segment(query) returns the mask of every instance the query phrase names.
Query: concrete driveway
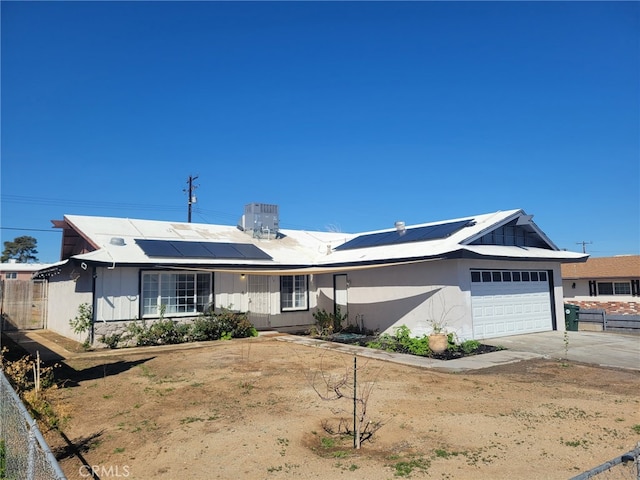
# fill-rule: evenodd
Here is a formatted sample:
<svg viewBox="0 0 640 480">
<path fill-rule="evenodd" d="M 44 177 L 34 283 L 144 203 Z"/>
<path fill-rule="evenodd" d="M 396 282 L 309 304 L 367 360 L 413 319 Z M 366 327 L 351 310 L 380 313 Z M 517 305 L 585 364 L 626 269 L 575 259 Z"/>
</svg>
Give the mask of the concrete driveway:
<svg viewBox="0 0 640 480">
<path fill-rule="evenodd" d="M 566 346 L 564 332 L 552 331 L 540 333 L 527 334 L 482 340 L 482 343 L 497 346 L 502 346 L 511 351 L 527 352 L 551 359 L 563 359 L 606 367 L 610 367 L 640 370 L 640 335 L 611 333 L 607 332 L 582 332 L 568 331 Z"/>
</svg>

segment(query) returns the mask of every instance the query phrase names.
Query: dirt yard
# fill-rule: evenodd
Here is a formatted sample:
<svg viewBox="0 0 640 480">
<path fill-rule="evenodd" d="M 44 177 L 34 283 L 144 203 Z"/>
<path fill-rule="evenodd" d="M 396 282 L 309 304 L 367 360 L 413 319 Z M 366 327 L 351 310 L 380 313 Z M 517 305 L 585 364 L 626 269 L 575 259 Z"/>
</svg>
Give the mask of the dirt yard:
<svg viewBox="0 0 640 480">
<path fill-rule="evenodd" d="M 324 427 L 337 427 L 340 417 L 352 426 L 352 401 L 344 399 L 331 402 L 321 399 L 311 385 L 314 372 L 340 376 L 353 367 L 353 357 L 262 337 L 254 339 L 212 342 L 200 348 L 170 350 L 150 348 L 142 353 L 119 351 L 108 357 L 89 354 L 84 358 L 69 360 L 57 373 L 69 381 L 57 393 L 58 408 L 69 416 L 61 435 L 50 431 L 46 436 L 69 479 L 91 478 L 91 472 L 83 464 L 94 466 L 98 478 L 163 479 L 391 479 L 400 477 L 451 479 L 566 479 L 633 449 L 640 440 L 640 373 L 541 360 L 523 362 L 471 373 L 452 374 L 376 361 L 358 360 L 358 382 L 373 387 L 367 406 L 370 419 L 384 424 L 358 452 L 352 448 L 354 440 L 329 434 Z"/>
</svg>

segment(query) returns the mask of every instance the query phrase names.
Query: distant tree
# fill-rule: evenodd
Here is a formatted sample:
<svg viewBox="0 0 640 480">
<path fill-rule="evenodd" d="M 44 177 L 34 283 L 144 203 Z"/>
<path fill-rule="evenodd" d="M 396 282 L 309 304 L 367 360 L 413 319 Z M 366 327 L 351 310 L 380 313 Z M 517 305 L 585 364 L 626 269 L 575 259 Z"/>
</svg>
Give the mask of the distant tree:
<svg viewBox="0 0 640 480">
<path fill-rule="evenodd" d="M 19 263 L 37 262 L 38 258 L 36 257 L 37 251 L 36 249 L 37 245 L 37 241 L 34 237 L 27 236 L 16 237 L 13 241 L 4 241 L 4 250 L 0 259 L 3 263 L 10 259 L 16 259 Z"/>
</svg>

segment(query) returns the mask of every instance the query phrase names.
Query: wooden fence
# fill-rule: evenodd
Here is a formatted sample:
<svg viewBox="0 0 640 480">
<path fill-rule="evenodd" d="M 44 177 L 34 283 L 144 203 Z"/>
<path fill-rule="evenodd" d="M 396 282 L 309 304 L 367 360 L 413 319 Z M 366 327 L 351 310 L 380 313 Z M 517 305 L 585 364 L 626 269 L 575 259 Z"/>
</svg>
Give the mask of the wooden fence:
<svg viewBox="0 0 640 480">
<path fill-rule="evenodd" d="M 607 331 L 623 333 L 633 333 L 640 334 L 640 315 L 631 315 L 607 314 L 605 310 L 599 309 L 580 309 L 578 313 L 578 318 L 579 324 L 583 324 L 593 326 L 599 326 L 603 331 Z"/>
<path fill-rule="evenodd" d="M 0 283 L 0 312 L 2 320 L 1 330 L 23 330 L 40 329 L 44 328 L 46 311 L 46 290 L 47 285 L 45 280 L 2 280 Z"/>
</svg>

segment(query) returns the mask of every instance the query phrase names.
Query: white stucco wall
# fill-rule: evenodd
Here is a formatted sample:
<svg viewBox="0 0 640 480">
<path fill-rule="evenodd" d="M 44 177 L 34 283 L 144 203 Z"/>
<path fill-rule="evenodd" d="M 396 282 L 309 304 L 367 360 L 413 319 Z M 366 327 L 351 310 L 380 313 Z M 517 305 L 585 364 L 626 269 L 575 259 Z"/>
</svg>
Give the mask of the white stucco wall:
<svg viewBox="0 0 640 480">
<path fill-rule="evenodd" d="M 46 328 L 69 338 L 82 342 L 87 338 L 86 334 L 74 334 L 68 322 L 77 316 L 79 306 L 84 303 L 91 305 L 93 300 L 92 291 L 92 274 L 90 270 L 84 270 L 70 266 L 64 266 L 60 273 L 49 278 L 48 283 L 47 319 Z"/>
<path fill-rule="evenodd" d="M 392 333 L 397 326 L 406 325 L 417 336 L 431 332 L 430 318 L 441 319 L 444 309 L 454 309 L 446 319 L 451 329 L 457 329 L 470 310 L 457 285 L 457 270 L 452 268 L 452 262 L 436 261 L 400 266 L 389 266 L 349 272 L 347 276 L 348 286 L 347 294 L 349 323 L 360 325 L 364 324 L 365 328 L 382 332 Z M 333 274 L 321 275 L 317 282 L 318 288 L 316 294 L 318 307 L 333 312 Z"/>
<path fill-rule="evenodd" d="M 552 271 L 557 330 L 564 330 L 563 300 L 560 267 L 558 263 L 544 262 L 490 261 L 482 260 L 442 260 L 436 261 L 355 271 L 348 274 L 348 309 L 350 323 L 362 322 L 367 329 L 393 334 L 395 328 L 406 324 L 416 337 L 431 332 L 431 320 L 444 318 L 448 331 L 456 334 L 461 341 L 473 338 L 470 269 L 502 269 L 543 270 Z M 333 275 L 323 275 L 318 282 L 317 300 L 318 307 L 333 312 Z"/>
</svg>

